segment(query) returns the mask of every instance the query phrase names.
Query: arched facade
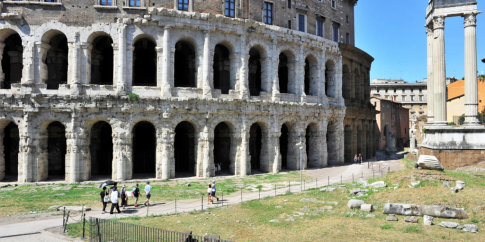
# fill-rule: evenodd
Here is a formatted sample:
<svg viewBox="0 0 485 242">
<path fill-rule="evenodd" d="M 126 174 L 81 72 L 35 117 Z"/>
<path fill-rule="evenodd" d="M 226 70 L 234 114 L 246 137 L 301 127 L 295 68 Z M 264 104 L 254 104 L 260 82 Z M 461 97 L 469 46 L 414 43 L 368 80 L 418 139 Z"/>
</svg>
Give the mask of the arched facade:
<svg viewBox="0 0 485 242">
<path fill-rule="evenodd" d="M 0 117 L 6 117 L 18 126 L 18 151 L 10 149 L 11 156 L 18 155 L 17 181 L 30 182 L 59 179 L 69 182 L 79 182 L 102 176 L 115 180 L 124 180 L 145 177 L 163 179 L 192 176 L 197 177 L 215 177 L 215 164 L 221 163 L 222 173 L 240 176 L 300 168 L 299 158 L 303 158 L 303 168 L 344 164 L 344 119 L 347 113 L 342 96 L 342 64 L 344 57 L 339 44 L 310 33 L 297 33 L 284 27 L 266 25 L 256 22 L 249 24 L 239 18 L 230 18 L 202 13 L 196 17 L 192 13 L 163 8 L 133 9 L 137 14 L 110 14 L 110 21 L 78 24 L 66 23 L 47 19 L 39 22 L 22 22 L 17 19 L 0 23 L 0 43 L 7 45 L 10 37 L 17 33 L 15 49 L 22 52 L 22 68 L 13 68 L 10 58 L 10 77 L 15 76 L 11 89 L 0 89 Z M 15 146 L 15 139 L 1 138 L 0 150 L 5 154 L 5 147 Z M 296 145 L 301 140 L 305 143 L 301 154 Z M 12 5 L 4 2 L 3 12 L 9 12 Z M 5 126 L 1 121 L 0 136 L 5 137 Z M 0 174 L 0 178 L 14 174 L 10 171 Z M 6 159 L 0 160 L 0 167 L 6 164 Z M 2 64 L 3 73 L 9 68 Z M 108 151 L 100 154 L 100 148 Z"/>
</svg>

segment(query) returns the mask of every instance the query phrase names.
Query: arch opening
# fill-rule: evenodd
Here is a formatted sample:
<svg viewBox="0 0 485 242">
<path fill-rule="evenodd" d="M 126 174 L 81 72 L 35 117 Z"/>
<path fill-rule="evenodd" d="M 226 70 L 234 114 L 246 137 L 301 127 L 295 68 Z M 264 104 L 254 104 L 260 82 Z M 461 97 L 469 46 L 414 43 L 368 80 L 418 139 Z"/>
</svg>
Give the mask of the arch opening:
<svg viewBox="0 0 485 242">
<path fill-rule="evenodd" d="M 67 39 L 64 34 L 60 33 L 51 38 L 49 45 L 51 46 L 47 53 L 45 62 L 47 66 L 47 79 L 46 83 L 47 85 L 47 89 L 58 89 L 60 84 L 67 84 L 68 72 L 68 48 Z"/>
<path fill-rule="evenodd" d="M 261 165 L 261 161 L 262 139 L 262 130 L 259 124 L 255 123 L 250 127 L 250 137 L 249 144 L 251 160 L 251 169 L 253 173 L 256 172 L 260 172 Z"/>
<path fill-rule="evenodd" d="M 332 165 L 337 164 L 338 160 L 338 139 L 336 129 L 337 131 L 337 124 L 334 122 L 329 122 L 327 129 L 326 139 L 327 141 L 327 161 L 328 165 Z"/>
<path fill-rule="evenodd" d="M 4 128 L 3 147 L 4 163 L 5 181 L 18 181 L 18 168 L 19 138 L 19 131 L 18 127 L 15 123 L 11 122 Z M 0 155 L 2 154 L 0 151 Z"/>
<path fill-rule="evenodd" d="M 345 63 L 343 66 L 343 76 L 342 81 L 343 79 L 342 88 L 342 94 L 344 99 L 350 99 L 351 97 L 351 92 L 352 86 L 349 68 L 348 67 Z M 347 160 L 346 161 L 347 163 Z"/>
<path fill-rule="evenodd" d="M 334 98 L 338 97 L 336 95 L 335 84 L 336 86 L 335 79 L 335 64 L 331 61 L 330 60 L 326 62 L 325 69 L 325 92 L 328 98 L 329 97 Z"/>
<path fill-rule="evenodd" d="M 281 128 L 281 134 L 279 140 L 280 144 L 281 164 L 281 169 L 288 169 L 288 143 L 289 139 L 288 134 L 289 132 L 288 128 L 286 124 L 283 124 Z"/>
<path fill-rule="evenodd" d="M 196 175 L 196 142 L 195 129 L 193 125 L 187 121 L 183 121 L 176 126 L 175 131 L 175 139 L 174 143 L 175 145 L 174 149 L 175 155 L 175 177 L 188 177 Z"/>
<path fill-rule="evenodd" d="M 311 81 L 310 83 L 311 76 L 310 63 L 308 59 L 308 58 L 305 59 L 304 70 L 304 91 L 306 95 L 312 95 L 314 94 L 310 92 Z"/>
<path fill-rule="evenodd" d="M 361 78 L 360 71 L 357 69 L 354 70 L 355 79 L 354 77 L 355 94 L 355 99 L 357 100 L 361 100 L 362 91 L 361 88 Z"/>
<path fill-rule="evenodd" d="M 214 89 L 220 89 L 222 94 L 229 94 L 229 90 L 231 89 L 230 76 L 230 60 L 229 56 L 230 52 L 226 46 L 219 44 L 214 47 L 215 49 L 213 63 L 213 79 Z"/>
<path fill-rule="evenodd" d="M 113 46 L 112 48 L 113 41 L 111 37 L 107 36 L 100 36 L 95 38 L 93 42 L 93 48 L 91 54 L 91 84 L 106 85 L 113 85 L 113 68 L 114 64 L 113 59 Z"/>
<path fill-rule="evenodd" d="M 107 177 L 111 178 L 112 170 L 113 151 L 112 132 L 112 128 L 108 123 L 103 121 L 99 121 L 93 125 L 91 130 L 90 143 L 91 167 L 91 178 L 98 176 Z"/>
<path fill-rule="evenodd" d="M 248 78 L 249 82 L 249 91 L 251 96 L 259 96 L 261 91 L 261 85 L 262 77 L 261 79 L 262 71 L 261 61 L 260 59 L 261 57 L 259 51 L 255 48 L 254 47 L 250 49 L 249 54 L 250 56 L 248 64 L 249 76 Z"/>
<path fill-rule="evenodd" d="M 66 135 L 65 128 L 63 124 L 57 121 L 55 121 L 48 125 L 47 129 L 48 139 L 47 145 L 48 157 L 48 180 L 64 180 L 66 171 L 65 170 L 65 163 L 67 150 Z"/>
<path fill-rule="evenodd" d="M 355 154 L 353 154 L 352 149 L 352 128 L 348 125 L 347 124 L 344 128 L 344 141 L 345 147 L 344 145 L 345 156 L 344 154 L 345 163 L 351 163 L 355 162 L 353 160 Z"/>
<path fill-rule="evenodd" d="M 318 126 L 314 123 L 312 123 L 307 126 L 306 131 L 306 146 L 307 162 L 307 166 L 310 167 L 321 167 L 320 163 L 319 142 L 319 137 Z"/>
<path fill-rule="evenodd" d="M 288 59 L 287 57 L 284 53 L 280 53 L 279 57 L 278 72 L 278 77 L 279 83 L 280 93 L 288 93 L 289 89 L 288 87 L 289 83 L 288 76 L 289 72 L 288 67 Z"/>
<path fill-rule="evenodd" d="M 186 41 L 178 41 L 175 46 L 174 75 L 174 87 L 197 87 L 196 78 L 196 57 L 195 50 L 192 44 Z"/>
<path fill-rule="evenodd" d="M 5 46 L 3 50 L 2 60 L 1 62 L 2 68 L 4 75 L 4 79 L 1 86 L 2 89 L 10 89 L 12 84 L 21 82 L 23 65 L 23 50 L 22 41 L 20 35 L 15 33 L 6 38 L 4 42 Z"/>
<path fill-rule="evenodd" d="M 135 42 L 134 46 L 133 59 L 133 86 L 157 86 L 156 78 L 157 60 L 157 56 L 155 48 L 156 44 L 151 40 L 147 38 L 141 38 Z"/>
<path fill-rule="evenodd" d="M 141 121 L 134 126 L 133 131 L 133 146 L 133 158 L 132 162 L 133 172 L 133 178 L 138 177 L 142 177 L 146 178 L 151 177 L 155 177 L 156 165 L 156 130 L 153 124 L 149 122 L 145 121 Z"/>
<path fill-rule="evenodd" d="M 234 168 L 230 168 L 234 166 L 231 155 L 232 143 L 231 135 L 231 131 L 229 127 L 226 123 L 222 122 L 217 125 L 214 131 L 214 164 L 219 164 L 222 170 L 217 172 L 216 175 L 220 174 L 231 175 L 235 174 L 233 173 Z"/>
</svg>

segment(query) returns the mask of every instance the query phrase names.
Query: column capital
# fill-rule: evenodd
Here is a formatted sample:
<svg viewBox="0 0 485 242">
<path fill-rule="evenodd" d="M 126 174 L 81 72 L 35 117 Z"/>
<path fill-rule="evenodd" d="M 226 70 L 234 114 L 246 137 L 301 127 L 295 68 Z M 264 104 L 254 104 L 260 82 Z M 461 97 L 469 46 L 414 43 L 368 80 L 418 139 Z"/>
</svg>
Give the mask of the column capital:
<svg viewBox="0 0 485 242">
<path fill-rule="evenodd" d="M 445 16 L 434 16 L 433 19 L 433 28 L 436 29 L 444 29 L 445 27 Z"/>
<path fill-rule="evenodd" d="M 434 30 L 432 26 L 430 25 L 426 25 L 425 28 L 426 28 L 426 32 L 427 36 L 432 36 L 433 34 L 433 30 Z"/>
<path fill-rule="evenodd" d="M 464 15 L 464 27 L 476 26 L 477 25 L 476 23 L 477 21 L 476 16 L 481 12 L 475 12 L 468 14 Z"/>
</svg>

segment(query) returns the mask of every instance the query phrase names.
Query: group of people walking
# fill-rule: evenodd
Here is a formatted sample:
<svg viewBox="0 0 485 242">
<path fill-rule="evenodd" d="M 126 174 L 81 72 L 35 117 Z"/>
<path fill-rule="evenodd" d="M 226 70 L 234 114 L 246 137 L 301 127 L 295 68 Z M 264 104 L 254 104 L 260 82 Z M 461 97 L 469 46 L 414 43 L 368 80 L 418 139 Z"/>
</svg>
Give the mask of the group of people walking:
<svg viewBox="0 0 485 242">
<path fill-rule="evenodd" d="M 110 188 L 108 193 L 106 185 L 103 187 L 103 191 L 101 191 L 100 196 L 101 200 L 100 200 L 103 205 L 102 215 L 106 212 L 105 210 L 108 203 L 110 202 L 112 203 L 110 211 L 110 214 L 113 214 L 114 209 L 116 209 L 118 213 L 121 213 L 119 206 L 119 202 L 121 199 L 121 205 L 124 210 L 128 205 L 128 198 L 133 196 L 135 200 L 134 207 L 138 207 L 138 202 L 141 195 L 138 183 L 129 193 L 126 189 L 126 185 L 123 185 L 119 192 L 116 184 Z M 145 206 L 149 206 L 149 202 L 151 197 L 151 193 L 152 187 L 148 181 L 144 188 L 146 199 Z"/>
<path fill-rule="evenodd" d="M 362 164 L 363 160 L 363 158 L 361 154 L 357 155 L 358 154 L 355 154 L 354 159 L 354 164 Z"/>
<path fill-rule="evenodd" d="M 210 201 L 212 203 L 214 202 L 214 198 L 218 200 L 216 201 L 219 201 L 219 199 L 216 195 L 216 184 L 214 179 L 211 185 L 209 182 L 208 187 L 207 193 L 208 199 L 207 198 L 207 203 L 208 205 Z"/>
</svg>

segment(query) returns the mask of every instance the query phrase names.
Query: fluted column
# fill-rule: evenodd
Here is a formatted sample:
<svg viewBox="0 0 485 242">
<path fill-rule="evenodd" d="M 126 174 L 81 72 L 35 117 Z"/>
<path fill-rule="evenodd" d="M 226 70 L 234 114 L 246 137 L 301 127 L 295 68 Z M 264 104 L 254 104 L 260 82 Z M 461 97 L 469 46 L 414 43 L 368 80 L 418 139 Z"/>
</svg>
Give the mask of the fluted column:
<svg viewBox="0 0 485 242">
<path fill-rule="evenodd" d="M 478 112 L 478 95 L 477 72 L 477 54 L 476 31 L 476 15 L 480 13 L 473 13 L 465 15 L 464 28 L 465 26 L 465 125 L 478 125 L 479 123 L 477 116 Z"/>
<path fill-rule="evenodd" d="M 438 16 L 433 19 L 434 26 L 433 57 L 433 65 L 434 99 L 434 125 L 447 125 L 446 96 L 446 76 L 445 53 L 445 40 L 444 35 L 445 21 L 445 17 L 441 16 Z"/>
<path fill-rule="evenodd" d="M 428 116 L 427 123 L 431 125 L 434 121 L 434 88 L 433 65 L 433 29 L 431 25 L 430 27 L 431 23 L 430 25 L 426 26 L 427 40 L 427 96 Z"/>
<path fill-rule="evenodd" d="M 171 26 L 165 26 L 164 29 L 163 40 L 163 44 L 162 48 L 163 48 L 161 64 L 162 71 L 161 78 L 161 96 L 164 97 L 171 97 L 170 74 L 171 72 L 169 71 L 170 65 L 171 56 L 170 37 L 170 32 Z"/>
<path fill-rule="evenodd" d="M 211 98 L 212 96 L 210 81 L 210 64 L 212 63 L 210 57 L 211 57 L 210 44 L 210 31 L 208 30 L 204 30 L 204 39 L 203 60 L 203 84 L 202 82 L 203 96 L 205 98 Z"/>
</svg>

